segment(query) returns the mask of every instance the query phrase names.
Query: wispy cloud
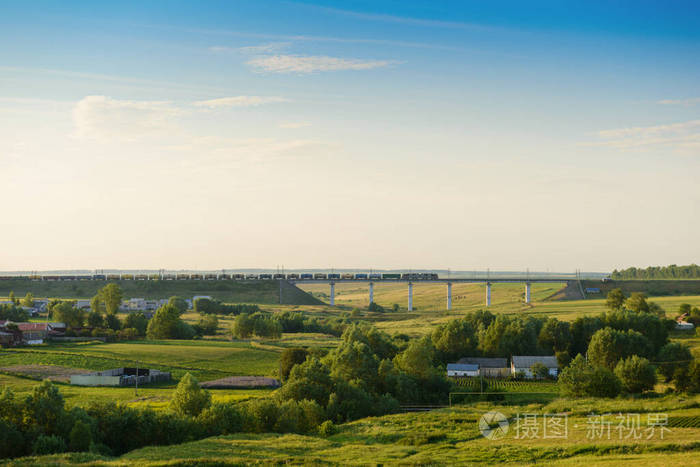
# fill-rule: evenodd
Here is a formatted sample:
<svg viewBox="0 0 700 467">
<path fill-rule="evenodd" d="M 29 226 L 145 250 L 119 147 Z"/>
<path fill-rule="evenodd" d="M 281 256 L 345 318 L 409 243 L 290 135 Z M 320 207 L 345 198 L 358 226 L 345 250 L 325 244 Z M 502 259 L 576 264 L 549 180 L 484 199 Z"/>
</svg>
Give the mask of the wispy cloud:
<svg viewBox="0 0 700 467">
<path fill-rule="evenodd" d="M 700 120 L 693 120 L 689 121 L 660 125 L 641 127 L 634 127 L 605 130 L 598 132 L 598 136 L 606 141 L 587 144 L 595 146 L 604 146 L 619 149 L 666 147 L 684 152 L 690 152 L 694 154 L 700 153 Z"/>
<path fill-rule="evenodd" d="M 290 47 L 292 42 L 272 42 L 270 43 L 253 46 L 238 47 L 237 51 L 248 54 L 269 54 L 281 51 Z"/>
<path fill-rule="evenodd" d="M 244 96 L 226 97 L 208 100 L 198 101 L 194 102 L 193 105 L 199 107 L 205 107 L 210 109 L 234 107 L 252 107 L 266 104 L 288 102 L 291 100 L 282 97 L 270 96 Z"/>
<path fill-rule="evenodd" d="M 502 29 L 502 28 L 482 24 L 444 20 L 439 20 L 409 17 L 384 14 L 369 13 L 309 4 L 301 3 L 304 6 L 326 12 L 363 20 L 426 27 L 458 29 L 465 29 L 485 31 L 492 31 Z"/>
<path fill-rule="evenodd" d="M 181 111 L 169 101 L 144 101 L 122 100 L 115 99 L 105 96 L 94 95 L 85 97 L 76 104 L 73 111 L 73 118 L 76 130 L 75 136 L 81 139 L 90 139 L 109 140 L 114 139 L 134 141 L 146 136 L 164 130 Z"/>
<path fill-rule="evenodd" d="M 311 123 L 307 122 L 286 122 L 279 124 L 279 128 L 286 129 L 296 129 L 311 126 Z"/>
<path fill-rule="evenodd" d="M 700 104 L 700 98 L 689 98 L 687 99 L 683 99 L 673 100 L 669 99 L 665 100 L 661 100 L 657 102 L 658 104 L 667 105 L 693 106 L 699 104 Z"/>
<path fill-rule="evenodd" d="M 261 72 L 306 74 L 318 72 L 352 70 L 369 70 L 388 66 L 399 62 L 387 60 L 369 60 L 349 59 L 325 56 L 276 55 L 266 56 L 256 57 L 248 61 L 247 64 L 257 71 Z"/>
</svg>

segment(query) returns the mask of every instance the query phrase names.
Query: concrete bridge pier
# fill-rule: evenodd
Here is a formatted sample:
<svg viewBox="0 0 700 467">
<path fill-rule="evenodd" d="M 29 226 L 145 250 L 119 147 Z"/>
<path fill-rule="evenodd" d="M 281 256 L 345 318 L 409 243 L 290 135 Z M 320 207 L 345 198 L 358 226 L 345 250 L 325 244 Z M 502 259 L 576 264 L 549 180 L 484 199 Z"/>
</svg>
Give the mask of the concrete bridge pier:
<svg viewBox="0 0 700 467">
<path fill-rule="evenodd" d="M 448 282 L 447 285 L 447 310 L 451 310 L 452 308 L 452 283 Z"/>
<path fill-rule="evenodd" d="M 529 304 L 531 300 L 531 283 L 527 282 L 525 285 L 525 303 L 527 303 Z"/>
<path fill-rule="evenodd" d="M 373 298 L 374 288 L 374 284 L 375 283 L 371 282 L 369 284 L 369 302 L 370 304 L 374 302 Z"/>
<path fill-rule="evenodd" d="M 333 306 L 335 305 L 335 284 L 336 283 L 332 282 L 330 284 L 330 305 Z"/>
<path fill-rule="evenodd" d="M 412 282 L 408 282 L 408 311 L 412 311 L 413 309 L 413 286 Z"/>
<path fill-rule="evenodd" d="M 486 305 L 487 307 L 491 306 L 491 284 L 492 283 L 488 282 L 486 284 Z"/>
</svg>

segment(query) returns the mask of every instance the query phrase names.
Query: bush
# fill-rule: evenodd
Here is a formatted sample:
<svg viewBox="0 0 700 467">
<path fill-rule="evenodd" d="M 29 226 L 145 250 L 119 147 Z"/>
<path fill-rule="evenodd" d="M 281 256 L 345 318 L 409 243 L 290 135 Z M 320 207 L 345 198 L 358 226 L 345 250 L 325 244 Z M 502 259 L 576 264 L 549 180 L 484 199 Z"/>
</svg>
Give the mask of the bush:
<svg viewBox="0 0 700 467">
<path fill-rule="evenodd" d="M 170 406 L 177 414 L 195 417 L 200 414 L 203 410 L 211 405 L 211 394 L 200 387 L 196 379 L 189 374 L 191 373 L 186 373 L 180 381 L 173 395 Z"/>
<path fill-rule="evenodd" d="M 319 426 L 318 431 L 321 436 L 326 436 L 324 437 L 330 436 L 336 433 L 336 427 L 334 423 L 330 420 L 326 420 Z"/>
<path fill-rule="evenodd" d="M 4 420 L 0 419 L 0 458 L 6 458 L 19 456 L 24 454 L 24 439 L 21 432 L 12 424 Z"/>
<path fill-rule="evenodd" d="M 300 364 L 304 362 L 308 355 L 308 351 L 303 348 L 287 348 L 282 351 L 279 360 L 279 376 L 282 381 L 286 381 L 294 365 Z"/>
<path fill-rule="evenodd" d="M 32 453 L 36 455 L 41 455 L 61 453 L 66 451 L 66 446 L 65 442 L 61 437 L 54 435 L 40 435 L 33 444 Z"/>
<path fill-rule="evenodd" d="M 615 368 L 615 374 L 620 380 L 624 390 L 631 393 L 640 393 L 646 390 L 652 390 L 656 382 L 656 374 L 654 368 L 650 365 L 648 360 L 635 355 L 620 361 Z"/>
<path fill-rule="evenodd" d="M 92 443 L 92 434 L 90 426 L 86 423 L 80 420 L 77 420 L 74 425 L 69 435 L 69 444 L 70 450 L 78 452 L 89 451 Z"/>
<path fill-rule="evenodd" d="M 243 416 L 239 408 L 232 404 L 215 403 L 203 410 L 200 414 L 197 419 L 202 426 L 205 432 L 210 436 L 233 433 L 241 431 L 243 427 Z"/>
</svg>

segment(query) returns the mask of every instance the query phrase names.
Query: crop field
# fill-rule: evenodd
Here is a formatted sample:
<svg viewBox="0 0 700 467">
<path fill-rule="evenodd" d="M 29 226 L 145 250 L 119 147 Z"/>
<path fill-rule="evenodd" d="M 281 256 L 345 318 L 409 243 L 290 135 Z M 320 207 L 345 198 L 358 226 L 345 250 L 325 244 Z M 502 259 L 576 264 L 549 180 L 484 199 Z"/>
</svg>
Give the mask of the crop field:
<svg viewBox="0 0 700 467">
<path fill-rule="evenodd" d="M 417 413 L 409 413 L 368 418 L 337 426 L 337 432 L 329 436 L 306 436 L 291 434 L 239 434 L 215 437 L 170 447 L 150 447 L 136 450 L 117 458 L 102 457 L 94 454 L 69 454 L 20 459 L 9 465 L 32 465 L 69 462 L 77 464 L 123 465 L 129 463 L 148 465 L 208 463 L 218 465 L 232 465 L 264 461 L 268 463 L 319 464 L 351 463 L 358 464 L 511 464 L 544 463 L 548 465 L 591 464 L 606 463 L 610 465 L 625 463 L 643 465 L 698 465 L 700 454 L 700 427 L 688 425 L 686 413 L 697 411 L 700 406 L 700 396 L 688 399 L 675 396 L 664 396 L 657 399 L 601 401 L 591 399 L 575 401 L 560 399 L 550 403 L 511 405 L 484 403 Z M 479 429 L 480 418 L 492 410 L 502 413 L 508 422 L 508 429 L 502 437 L 494 439 L 485 438 Z M 595 418 L 589 417 L 592 412 L 602 414 L 614 421 L 609 436 L 595 431 Z M 564 430 L 544 432 L 545 416 L 557 415 Z M 655 414 L 668 415 L 669 422 L 664 430 L 653 426 Z M 618 423 L 619 411 L 641 421 L 628 425 Z M 532 425 L 525 421 L 527 415 Z"/>
</svg>

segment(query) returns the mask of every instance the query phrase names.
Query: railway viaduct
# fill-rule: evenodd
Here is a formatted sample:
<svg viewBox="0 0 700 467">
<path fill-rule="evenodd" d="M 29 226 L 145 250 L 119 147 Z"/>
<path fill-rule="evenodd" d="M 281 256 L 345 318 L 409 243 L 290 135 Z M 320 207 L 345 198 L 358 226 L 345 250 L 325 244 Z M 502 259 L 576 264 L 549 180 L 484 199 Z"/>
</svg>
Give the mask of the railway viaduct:
<svg viewBox="0 0 700 467">
<path fill-rule="evenodd" d="M 302 283 L 327 283 L 330 287 L 330 305 L 335 306 L 335 283 L 369 283 L 369 302 L 373 303 L 374 287 L 374 283 L 403 283 L 407 284 L 407 289 L 408 311 L 413 311 L 413 285 L 427 283 L 441 283 L 446 285 L 447 301 L 446 299 L 447 310 L 452 310 L 452 285 L 455 283 L 482 283 L 486 284 L 485 304 L 487 307 L 491 305 L 491 288 L 493 283 L 522 283 L 525 288 L 525 302 L 530 304 L 531 298 L 531 283 L 567 283 L 571 281 L 571 278 L 554 277 L 550 278 L 543 277 L 539 277 L 535 279 L 481 278 L 455 279 L 439 279 L 419 280 L 397 279 L 340 279 L 336 280 L 320 279 L 288 280 L 291 284 Z"/>
</svg>

